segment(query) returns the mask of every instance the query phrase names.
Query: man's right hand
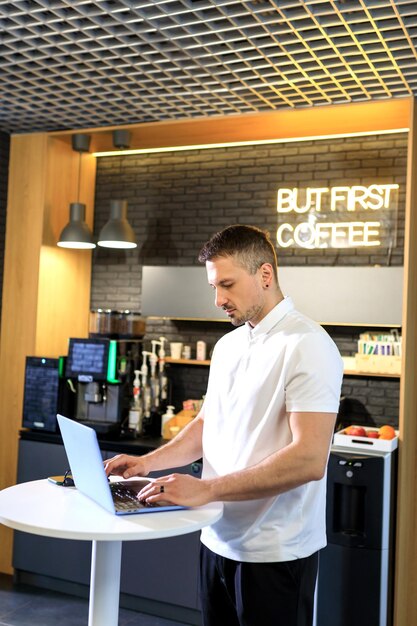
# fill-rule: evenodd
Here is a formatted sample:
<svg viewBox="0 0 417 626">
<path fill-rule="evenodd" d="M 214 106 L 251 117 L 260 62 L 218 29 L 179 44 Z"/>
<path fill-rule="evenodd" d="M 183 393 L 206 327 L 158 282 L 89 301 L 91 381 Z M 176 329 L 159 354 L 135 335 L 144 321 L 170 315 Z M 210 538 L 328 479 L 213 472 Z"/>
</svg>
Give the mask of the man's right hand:
<svg viewBox="0 0 417 626">
<path fill-rule="evenodd" d="M 126 479 L 135 476 L 146 476 L 149 472 L 144 461 L 141 457 L 131 456 L 125 454 L 121 454 L 103 462 L 107 476 L 114 475 L 121 476 Z"/>
</svg>

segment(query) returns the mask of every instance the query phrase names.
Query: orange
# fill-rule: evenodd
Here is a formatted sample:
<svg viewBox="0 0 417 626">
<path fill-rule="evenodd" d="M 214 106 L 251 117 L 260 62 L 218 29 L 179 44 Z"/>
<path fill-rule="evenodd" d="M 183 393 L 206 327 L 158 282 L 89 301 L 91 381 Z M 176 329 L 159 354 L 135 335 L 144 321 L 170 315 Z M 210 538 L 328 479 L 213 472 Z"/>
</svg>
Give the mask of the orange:
<svg viewBox="0 0 417 626">
<path fill-rule="evenodd" d="M 395 429 L 390 425 L 384 425 L 379 428 L 378 432 L 379 434 L 379 438 L 385 440 L 390 440 L 396 437 Z"/>
</svg>

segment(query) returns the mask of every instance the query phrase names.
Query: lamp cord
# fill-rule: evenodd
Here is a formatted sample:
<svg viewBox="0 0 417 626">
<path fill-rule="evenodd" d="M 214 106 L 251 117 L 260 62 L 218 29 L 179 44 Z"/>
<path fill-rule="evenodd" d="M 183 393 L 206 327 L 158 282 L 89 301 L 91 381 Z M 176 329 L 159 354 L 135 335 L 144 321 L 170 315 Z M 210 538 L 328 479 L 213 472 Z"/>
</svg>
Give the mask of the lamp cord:
<svg viewBox="0 0 417 626">
<path fill-rule="evenodd" d="M 80 191 L 81 173 L 81 160 L 82 154 L 80 150 L 79 152 L 79 161 L 78 180 L 78 185 L 77 200 L 78 204 L 80 201 Z"/>
</svg>

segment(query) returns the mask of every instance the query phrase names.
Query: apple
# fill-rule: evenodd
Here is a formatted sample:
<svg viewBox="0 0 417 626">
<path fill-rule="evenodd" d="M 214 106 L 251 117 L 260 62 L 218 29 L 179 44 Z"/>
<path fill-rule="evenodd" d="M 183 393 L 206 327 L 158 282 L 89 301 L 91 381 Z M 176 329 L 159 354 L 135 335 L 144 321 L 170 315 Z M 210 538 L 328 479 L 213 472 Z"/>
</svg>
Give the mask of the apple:
<svg viewBox="0 0 417 626">
<path fill-rule="evenodd" d="M 350 436 L 361 437 L 367 437 L 366 429 L 360 426 L 349 426 L 349 427 L 345 429 L 345 434 Z"/>
<path fill-rule="evenodd" d="M 378 431 L 373 430 L 369 430 L 368 432 L 367 430 L 367 437 L 369 438 L 373 438 L 378 439 L 379 437 Z"/>
</svg>

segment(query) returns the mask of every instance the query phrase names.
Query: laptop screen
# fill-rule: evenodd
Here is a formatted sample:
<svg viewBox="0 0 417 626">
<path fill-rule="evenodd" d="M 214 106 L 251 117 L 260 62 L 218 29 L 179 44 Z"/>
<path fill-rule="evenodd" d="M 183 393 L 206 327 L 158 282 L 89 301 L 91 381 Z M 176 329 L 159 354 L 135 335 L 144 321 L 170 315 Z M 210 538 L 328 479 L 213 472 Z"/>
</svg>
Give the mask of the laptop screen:
<svg viewBox="0 0 417 626">
<path fill-rule="evenodd" d="M 75 485 L 78 490 L 112 513 L 116 513 L 113 497 L 104 467 L 103 460 L 96 433 L 92 428 L 58 414 L 57 418 Z M 145 506 L 138 501 L 138 508 L 134 513 L 146 513 L 188 508 L 183 506 L 168 504 L 152 507 Z M 117 514 L 130 514 L 134 511 L 117 511 Z M 143 478 L 138 481 L 147 481 L 153 479 Z M 129 481 L 125 481 L 125 485 L 129 485 Z"/>
</svg>

